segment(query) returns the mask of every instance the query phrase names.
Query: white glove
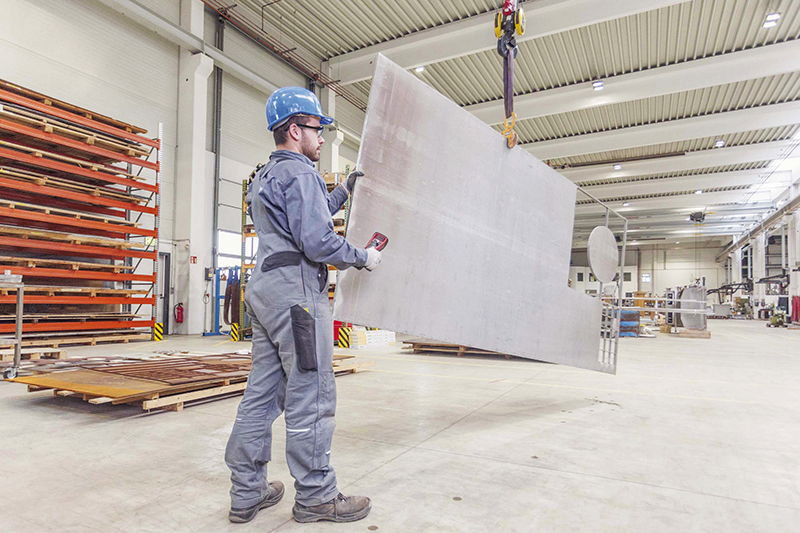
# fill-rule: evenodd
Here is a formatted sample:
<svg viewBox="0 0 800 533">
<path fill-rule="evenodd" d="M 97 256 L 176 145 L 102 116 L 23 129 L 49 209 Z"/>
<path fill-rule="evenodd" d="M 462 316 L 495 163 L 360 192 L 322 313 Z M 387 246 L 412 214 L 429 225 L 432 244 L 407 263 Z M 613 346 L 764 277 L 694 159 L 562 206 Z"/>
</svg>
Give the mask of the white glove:
<svg viewBox="0 0 800 533">
<path fill-rule="evenodd" d="M 367 260 L 364 266 L 368 271 L 372 271 L 380 264 L 381 260 L 381 252 L 374 248 L 367 248 Z"/>
</svg>

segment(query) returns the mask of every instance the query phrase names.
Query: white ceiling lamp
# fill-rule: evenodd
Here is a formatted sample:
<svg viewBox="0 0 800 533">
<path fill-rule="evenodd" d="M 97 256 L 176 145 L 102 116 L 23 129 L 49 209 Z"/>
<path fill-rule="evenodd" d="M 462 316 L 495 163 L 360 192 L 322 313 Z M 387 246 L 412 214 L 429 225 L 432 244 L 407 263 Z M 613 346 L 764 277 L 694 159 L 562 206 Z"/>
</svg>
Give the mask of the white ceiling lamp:
<svg viewBox="0 0 800 533">
<path fill-rule="evenodd" d="M 687 221 L 691 221 L 691 218 L 690 217 L 686 217 L 685 220 Z"/>
<path fill-rule="evenodd" d="M 704 191 L 699 189 L 695 191 L 695 194 L 699 194 L 697 195 L 704 193 L 702 192 Z"/>
<path fill-rule="evenodd" d="M 715 142 L 715 147 L 717 148 L 721 148 L 725 146 L 725 141 L 722 139 L 720 139 Z"/>
<path fill-rule="evenodd" d="M 613 168 L 616 170 L 620 170 L 622 169 L 622 165 L 620 164 L 614 164 Z"/>
<path fill-rule="evenodd" d="M 425 66 L 419 66 L 414 69 L 416 73 L 421 73 L 425 71 Z"/>
<path fill-rule="evenodd" d="M 676 244 L 680 244 L 680 242 L 678 241 L 676 241 Z"/>
<path fill-rule="evenodd" d="M 631 204 L 628 202 L 623 202 L 623 207 L 627 207 Z"/>
<path fill-rule="evenodd" d="M 765 21 L 763 25 L 764 28 L 771 28 L 777 26 L 778 22 L 781 17 L 781 13 L 775 12 L 767 15 Z"/>
<path fill-rule="evenodd" d="M 600 91 L 604 89 L 604 82 L 600 80 L 597 80 L 592 83 L 593 90 L 596 91 Z"/>
</svg>

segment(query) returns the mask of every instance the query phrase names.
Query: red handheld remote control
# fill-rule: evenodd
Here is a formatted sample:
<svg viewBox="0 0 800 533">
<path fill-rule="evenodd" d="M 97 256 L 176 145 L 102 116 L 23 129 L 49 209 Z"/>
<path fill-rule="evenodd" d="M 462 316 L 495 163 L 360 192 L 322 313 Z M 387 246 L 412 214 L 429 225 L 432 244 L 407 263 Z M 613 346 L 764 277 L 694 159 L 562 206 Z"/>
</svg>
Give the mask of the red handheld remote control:
<svg viewBox="0 0 800 533">
<path fill-rule="evenodd" d="M 366 248 L 374 248 L 379 251 L 382 251 L 387 245 L 389 241 L 388 237 L 379 232 L 375 232 L 371 238 Z"/>
</svg>

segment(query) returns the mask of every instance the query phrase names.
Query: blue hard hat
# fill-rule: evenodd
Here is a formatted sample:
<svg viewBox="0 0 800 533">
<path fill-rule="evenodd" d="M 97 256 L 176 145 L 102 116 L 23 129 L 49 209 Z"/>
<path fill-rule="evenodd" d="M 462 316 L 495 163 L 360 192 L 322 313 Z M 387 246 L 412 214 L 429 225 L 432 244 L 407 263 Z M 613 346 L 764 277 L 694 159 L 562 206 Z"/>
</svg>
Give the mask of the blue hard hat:
<svg viewBox="0 0 800 533">
<path fill-rule="evenodd" d="M 312 91 L 299 87 L 284 87 L 274 92 L 270 95 L 266 105 L 266 115 L 268 122 L 268 127 L 269 131 L 273 131 L 274 127 L 294 115 L 300 114 L 319 117 L 321 125 L 327 125 L 333 123 L 333 118 L 325 116 L 322 112 L 320 103 L 317 97 Z"/>
</svg>

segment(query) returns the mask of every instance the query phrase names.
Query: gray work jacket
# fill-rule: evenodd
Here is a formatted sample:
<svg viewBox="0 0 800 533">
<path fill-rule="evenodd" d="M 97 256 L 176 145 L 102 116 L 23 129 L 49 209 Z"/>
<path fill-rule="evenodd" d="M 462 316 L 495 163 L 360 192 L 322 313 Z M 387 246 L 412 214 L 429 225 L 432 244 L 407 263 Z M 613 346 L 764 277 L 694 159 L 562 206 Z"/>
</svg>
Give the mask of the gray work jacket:
<svg viewBox="0 0 800 533">
<path fill-rule="evenodd" d="M 348 190 L 340 185 L 329 195 L 324 181 L 307 156 L 287 150 L 279 150 L 271 153 L 269 162 L 257 173 L 248 191 L 248 211 L 254 223 L 259 242 L 256 267 L 248 286 L 248 292 L 255 291 L 259 294 L 259 300 L 269 305 L 281 307 L 295 305 L 301 298 L 306 299 L 327 291 L 328 263 L 339 269 L 364 266 L 367 260 L 367 250 L 354 247 L 334 231 L 332 215 L 341 209 L 348 196 Z"/>
</svg>

